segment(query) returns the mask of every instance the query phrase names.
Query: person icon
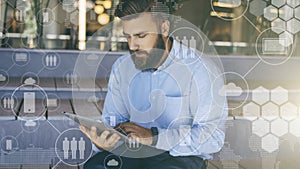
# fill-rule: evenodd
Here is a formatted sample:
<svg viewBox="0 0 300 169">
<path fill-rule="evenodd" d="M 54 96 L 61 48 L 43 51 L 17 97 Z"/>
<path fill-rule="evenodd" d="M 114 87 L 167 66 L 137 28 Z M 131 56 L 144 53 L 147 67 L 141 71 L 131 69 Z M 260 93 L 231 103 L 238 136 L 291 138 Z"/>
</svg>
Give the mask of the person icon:
<svg viewBox="0 0 300 169">
<path fill-rule="evenodd" d="M 64 159 L 68 159 L 69 153 L 68 155 L 69 150 L 69 146 L 70 142 L 68 141 L 67 137 L 65 137 L 63 143 L 63 149 L 64 155 Z"/>
<path fill-rule="evenodd" d="M 80 137 L 80 139 L 78 143 L 78 148 L 79 146 L 78 150 L 79 148 L 79 157 L 80 159 L 84 159 L 85 145 L 85 140 L 83 140 L 83 137 Z"/>
<path fill-rule="evenodd" d="M 77 146 L 77 140 L 76 142 L 75 137 L 73 137 L 71 143 L 71 149 L 72 155 L 72 159 L 76 159 L 76 152 L 78 147 Z"/>
</svg>

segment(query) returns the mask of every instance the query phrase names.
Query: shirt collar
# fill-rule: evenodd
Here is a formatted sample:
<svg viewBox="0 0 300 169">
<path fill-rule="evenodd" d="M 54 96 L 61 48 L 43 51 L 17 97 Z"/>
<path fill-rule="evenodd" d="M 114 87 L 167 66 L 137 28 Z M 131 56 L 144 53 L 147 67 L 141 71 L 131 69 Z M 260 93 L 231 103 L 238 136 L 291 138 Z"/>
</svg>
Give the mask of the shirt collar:
<svg viewBox="0 0 300 169">
<path fill-rule="evenodd" d="M 162 70 L 166 68 L 173 62 L 179 51 L 180 47 L 180 43 L 173 38 L 172 37 L 170 38 L 172 41 L 172 46 L 170 51 L 166 59 L 163 63 L 163 64 L 158 67 L 158 70 Z"/>
</svg>

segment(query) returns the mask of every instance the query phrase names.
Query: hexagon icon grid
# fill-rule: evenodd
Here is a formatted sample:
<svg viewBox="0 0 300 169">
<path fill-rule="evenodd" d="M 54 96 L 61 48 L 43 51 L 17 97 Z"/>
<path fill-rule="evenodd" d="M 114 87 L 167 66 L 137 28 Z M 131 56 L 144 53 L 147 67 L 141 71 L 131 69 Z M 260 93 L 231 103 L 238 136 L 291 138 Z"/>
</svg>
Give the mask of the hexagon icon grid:
<svg viewBox="0 0 300 169">
<path fill-rule="evenodd" d="M 283 41 L 278 42 L 283 46 L 288 47 L 292 44 L 293 44 L 294 39 L 292 34 L 286 31 L 285 31 L 279 35 L 280 40 L 281 39 L 284 39 L 284 41 Z"/>
<path fill-rule="evenodd" d="M 290 20 L 287 22 L 287 29 L 290 33 L 295 34 L 299 32 L 300 30 L 300 21 L 297 19 L 294 18 Z"/>
<path fill-rule="evenodd" d="M 286 0 L 288 5 L 294 8 L 300 5 L 300 1 L 298 0 Z"/>
<path fill-rule="evenodd" d="M 265 120 L 261 118 L 258 118 L 260 119 L 254 121 L 252 124 L 252 133 L 256 134 L 257 136 L 262 137 L 268 133 L 269 133 L 269 122 L 268 122 Z"/>
<path fill-rule="evenodd" d="M 280 137 L 288 133 L 288 123 L 285 121 L 279 118 L 275 120 L 276 121 L 271 122 L 271 133 L 272 133 L 277 136 Z"/>
<path fill-rule="evenodd" d="M 257 119 L 260 115 L 260 108 L 259 106 L 252 102 L 249 103 L 244 106 L 243 106 L 242 110 L 243 108 L 243 117 L 244 117 L 250 120 L 254 120 Z"/>
<path fill-rule="evenodd" d="M 296 18 L 300 20 L 300 6 L 298 7 L 294 10 L 295 19 Z M 299 0 L 299 2 L 300 2 L 300 1 Z"/>
<path fill-rule="evenodd" d="M 291 20 L 289 19 L 293 18 L 294 14 L 294 12 L 293 8 L 289 7 L 291 6 L 286 5 L 284 6 L 279 9 L 279 17 L 286 21 Z"/>
<path fill-rule="evenodd" d="M 298 110 L 297 106 L 296 106 L 293 104 L 289 102 L 285 104 L 280 107 L 280 116 L 284 119 L 290 121 L 288 120 L 292 120 L 296 118 L 298 114 L 297 108 Z"/>
<path fill-rule="evenodd" d="M 283 6 L 284 5 L 286 0 L 271 0 L 271 2 L 274 6 L 279 7 Z"/>
<path fill-rule="evenodd" d="M 271 90 L 271 101 L 277 104 L 278 105 L 280 105 L 288 101 L 288 90 L 285 89 L 279 86 L 280 87 L 274 88 L 276 89 Z"/>
<path fill-rule="evenodd" d="M 256 16 L 258 17 L 259 16 L 263 14 L 264 13 L 264 9 L 266 6 L 266 2 L 265 2 L 261 0 L 253 0 L 250 4 L 249 10 L 250 12 L 251 13 Z"/>
<path fill-rule="evenodd" d="M 300 127 L 300 118 L 295 119 L 294 121 L 290 122 L 289 133 L 290 133 L 297 137 L 300 137 L 300 129 L 299 131 Z"/>
<path fill-rule="evenodd" d="M 278 17 L 278 9 L 271 5 L 267 6 L 269 7 L 264 8 L 264 17 L 269 20 L 271 21 Z"/>
<path fill-rule="evenodd" d="M 279 117 L 279 107 L 273 103 L 272 102 L 268 102 L 268 103 L 262 106 L 262 117 L 265 119 L 269 120 L 273 120 Z"/>
<path fill-rule="evenodd" d="M 271 27 L 272 31 L 278 34 L 280 34 L 283 32 L 287 31 L 292 34 L 297 34 L 300 30 L 299 25 L 300 27 L 300 1 L 298 0 L 271 0 L 271 4 L 263 9 L 263 15 L 267 20 L 271 21 Z M 293 36 L 291 41 L 288 39 L 284 46 L 286 47 L 290 46 L 293 42 Z M 280 37 L 287 36 L 291 37 L 290 36 L 286 34 L 285 34 Z"/>
<path fill-rule="evenodd" d="M 279 146 L 279 139 L 273 135 L 272 134 L 268 134 L 268 135 L 262 138 L 262 149 L 270 153 L 274 152 L 274 151 L 278 150 Z"/>
<path fill-rule="evenodd" d="M 252 100 L 257 103 L 257 104 L 262 105 L 268 101 L 269 101 L 269 90 L 265 89 L 265 88 L 261 86 L 257 88 L 252 91 Z"/>
<path fill-rule="evenodd" d="M 279 18 L 275 19 L 273 22 L 272 20 L 271 27 L 272 31 L 278 34 L 279 34 L 285 31 L 286 29 L 286 22 Z"/>
</svg>

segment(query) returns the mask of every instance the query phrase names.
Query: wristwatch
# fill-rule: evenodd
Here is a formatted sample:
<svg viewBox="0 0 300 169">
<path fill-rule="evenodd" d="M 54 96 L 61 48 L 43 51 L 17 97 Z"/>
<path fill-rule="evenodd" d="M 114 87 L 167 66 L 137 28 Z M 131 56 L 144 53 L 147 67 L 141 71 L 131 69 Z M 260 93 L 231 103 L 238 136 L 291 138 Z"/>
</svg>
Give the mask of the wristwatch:
<svg viewBox="0 0 300 169">
<path fill-rule="evenodd" d="M 156 145 L 158 141 L 158 133 L 159 135 L 157 127 L 151 127 L 152 137 L 153 138 L 151 146 L 156 146 Z"/>
</svg>

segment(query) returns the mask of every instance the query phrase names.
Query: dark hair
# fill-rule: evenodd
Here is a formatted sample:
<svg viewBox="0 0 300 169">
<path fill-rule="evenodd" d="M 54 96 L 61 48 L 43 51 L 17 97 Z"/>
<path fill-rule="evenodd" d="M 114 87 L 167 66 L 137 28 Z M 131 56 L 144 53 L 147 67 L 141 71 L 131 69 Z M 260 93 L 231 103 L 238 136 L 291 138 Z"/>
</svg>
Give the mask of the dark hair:
<svg viewBox="0 0 300 169">
<path fill-rule="evenodd" d="M 147 12 L 151 12 L 152 11 L 152 7 L 156 5 L 155 4 L 156 0 L 120 0 L 120 1 L 115 11 L 115 16 L 116 16 L 123 19 L 131 19 L 126 17 L 134 16 L 137 17 L 139 13 Z"/>
</svg>

